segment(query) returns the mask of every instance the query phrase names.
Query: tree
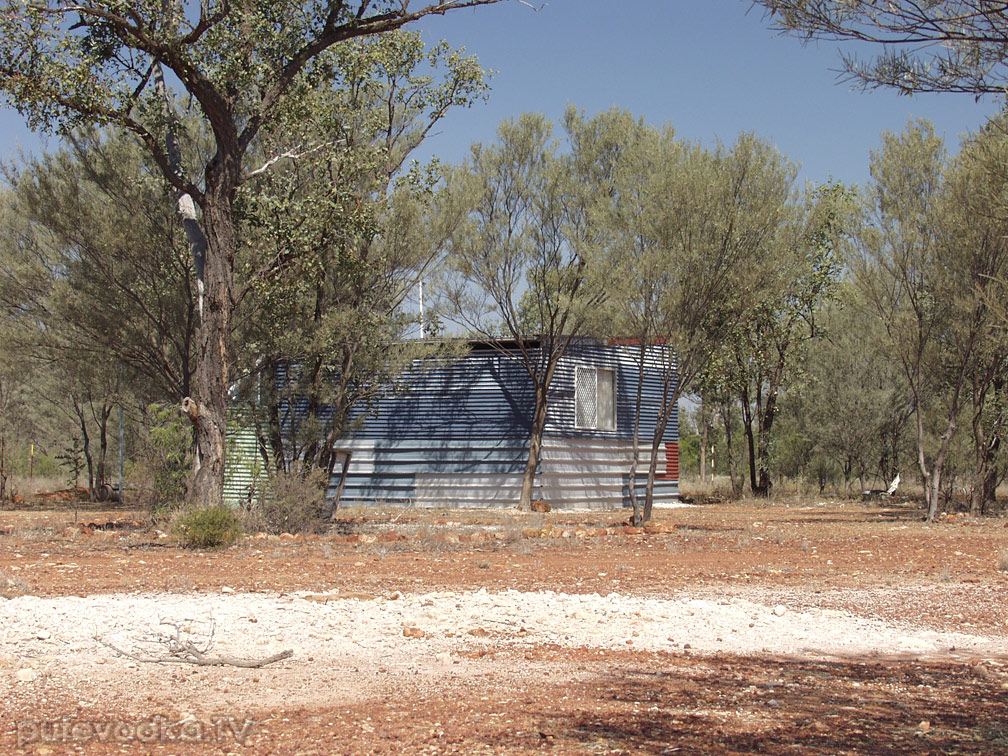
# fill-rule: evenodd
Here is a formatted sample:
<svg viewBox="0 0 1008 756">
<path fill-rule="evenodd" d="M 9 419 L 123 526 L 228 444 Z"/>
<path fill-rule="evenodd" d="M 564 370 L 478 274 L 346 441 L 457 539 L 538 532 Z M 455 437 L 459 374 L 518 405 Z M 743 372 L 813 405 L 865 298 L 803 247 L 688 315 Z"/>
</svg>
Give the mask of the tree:
<svg viewBox="0 0 1008 756">
<path fill-rule="evenodd" d="M 171 208 L 168 186 L 137 144 L 125 133 L 112 131 L 73 134 L 58 151 L 31 160 L 7 175 L 13 187 L 12 208 L 31 244 L 16 244 L 8 237 L 6 251 L 10 258 L 35 256 L 42 276 L 34 279 L 11 273 L 7 284 L 25 292 L 36 286 L 37 311 L 48 335 L 61 334 L 67 347 L 52 355 L 52 361 L 70 369 L 73 362 L 109 365 L 115 372 L 122 368 L 134 395 L 143 404 L 166 400 L 177 402 L 190 393 L 197 331 L 196 293 L 183 231 Z"/>
<path fill-rule="evenodd" d="M 1004 165 L 1008 165 L 1008 135 L 1003 115 L 992 120 L 981 132 L 965 141 L 945 180 L 945 243 L 949 253 L 944 255 L 943 296 L 952 298 L 955 320 L 950 337 L 953 343 L 948 350 L 953 354 L 971 344 L 971 353 L 967 355 L 965 383 L 970 403 L 969 422 L 973 447 L 973 479 L 971 495 L 971 513 L 981 515 L 996 499 L 996 489 L 1005 471 L 1000 440 L 1008 421 L 1006 385 L 1008 378 L 1008 345 L 997 309 L 990 303 L 1005 300 L 1004 282 L 1008 273 L 1008 207 L 1005 203 L 1007 185 Z"/>
<path fill-rule="evenodd" d="M 474 144 L 468 161 L 450 172 L 443 202 L 449 213 L 464 212 L 464 219 L 449 238 L 444 285 L 447 316 L 487 342 L 507 358 L 517 360 L 530 379 L 534 393 L 534 411 L 530 419 L 528 455 L 518 507 L 529 509 L 547 414 L 550 386 L 559 363 L 574 337 L 582 333 L 587 316 L 600 300 L 600 292 L 585 282 L 586 259 L 595 252 L 595 229 L 589 219 L 589 206 L 597 191 L 605 191 L 605 177 L 612 169 L 612 156 L 618 147 L 594 126 L 606 117 L 589 122 L 569 109 L 564 122 L 572 144 L 572 155 L 561 155 L 549 122 L 539 115 L 523 115 L 516 121 L 506 121 L 498 128 L 499 144 Z M 587 137 L 589 130 L 600 139 Z"/>
<path fill-rule="evenodd" d="M 302 105 L 307 94 L 343 76 L 331 51 L 347 40 L 386 33 L 429 15 L 492 3 L 498 0 L 445 0 L 411 9 L 409 0 L 309 3 L 274 6 L 209 2 L 196 5 L 181 2 L 73 3 L 61 0 L 29 5 L 11 0 L 0 6 L 0 92 L 26 116 L 31 127 L 67 130 L 81 124 L 117 125 L 137 135 L 174 191 L 193 254 L 200 315 L 193 398 L 182 405 L 194 424 L 198 458 L 189 492 L 191 501 L 207 505 L 219 503 L 222 493 L 234 299 L 234 264 L 238 243 L 234 213 L 239 187 L 258 170 L 247 163 L 262 130 Z M 200 170 L 190 172 L 179 139 L 179 121 L 167 98 L 166 69 L 170 80 L 190 96 L 214 144 L 208 153 L 187 156 Z M 266 160 L 294 159 L 309 146 L 296 144 Z"/>
<path fill-rule="evenodd" d="M 891 357 L 882 322 L 860 297 L 860 291 L 848 280 L 842 280 L 835 300 L 827 303 L 818 317 L 819 338 L 813 340 L 799 357 L 798 370 L 802 377 L 800 385 L 792 385 L 784 395 L 781 408 L 781 421 L 793 436 L 791 468 L 784 473 L 815 476 L 821 488 L 837 473 L 847 491 L 857 478 L 863 491 L 869 478 L 882 478 L 884 488 L 897 474 L 904 449 L 905 428 L 913 406 L 900 369 Z"/>
<path fill-rule="evenodd" d="M 474 58 L 455 52 L 443 43 L 426 50 L 419 33 L 393 32 L 376 39 L 355 41 L 336 52 L 344 77 L 339 89 L 320 88 L 299 112 L 264 135 L 271 152 L 292 140 L 318 146 L 295 162 L 258 175 L 242 194 L 242 232 L 255 252 L 248 256 L 249 268 L 240 272 L 238 332 L 242 343 L 255 345 L 241 355 L 240 374 L 254 375 L 269 414 L 264 425 L 256 413 L 265 465 L 270 455 L 278 470 L 307 473 L 312 467 L 329 468 L 335 440 L 385 391 L 414 359 L 447 348 L 445 343 L 404 338 L 417 328 L 417 319 L 401 306 L 439 254 L 453 217 L 433 212 L 433 194 L 441 173 L 437 164 L 405 167 L 409 156 L 452 107 L 464 107 L 487 92 L 486 75 Z M 279 408 L 303 399 L 303 412 L 289 413 L 282 429 Z M 275 388 L 278 371 L 287 380 L 278 394 Z"/>
<path fill-rule="evenodd" d="M 897 355 L 912 396 L 916 426 L 918 467 L 927 498 L 929 522 L 938 515 L 946 465 L 961 412 L 968 397 L 971 375 L 978 380 L 988 358 L 998 364 L 999 344 L 985 290 L 1003 275 L 1005 250 L 1002 231 L 985 217 L 972 200 L 979 174 L 971 172 L 969 151 L 960 166 L 950 165 L 942 143 L 928 122 L 911 123 L 901 135 L 884 134 L 882 150 L 872 156 L 871 218 L 860 234 L 860 257 L 853 268 L 859 284 L 886 327 L 891 348 Z"/>
<path fill-rule="evenodd" d="M 963 92 L 977 95 L 1003 94 L 1008 80 L 1008 14 L 1003 3 L 978 0 L 945 0 L 926 2 L 907 0 L 880 2 L 867 0 L 755 0 L 767 10 L 777 29 L 804 38 L 874 43 L 882 46 L 882 52 L 872 60 L 864 61 L 848 53 L 841 55 L 846 75 L 869 87 L 891 87 L 903 94 L 922 92 Z"/>
<path fill-rule="evenodd" d="M 755 496 L 769 496 L 771 488 L 771 435 L 781 393 L 793 375 L 801 350 L 816 334 L 816 312 L 831 297 L 840 271 L 840 248 L 845 230 L 849 201 L 848 190 L 834 183 L 809 192 L 803 200 L 789 205 L 784 216 L 761 248 L 764 263 L 775 272 L 766 285 L 755 291 L 752 314 L 731 339 L 731 359 L 726 361 L 726 381 L 738 394 L 747 449 L 750 489 Z"/>
<path fill-rule="evenodd" d="M 648 361 L 663 374 L 663 393 L 652 438 L 643 506 L 637 501 L 635 479 L 639 455 L 638 429 L 635 425 L 630 489 L 635 523 L 647 521 L 651 515 L 660 445 L 669 421 L 676 416 L 680 396 L 695 390 L 716 355 L 751 313 L 751 302 L 733 292 L 760 290 L 771 273 L 758 258 L 785 218 L 795 172 L 777 151 L 750 135 L 743 135 L 730 150 L 721 146 L 713 152 L 675 139 L 670 127 L 659 131 L 625 118 L 623 146 L 604 223 L 608 227 L 609 254 L 603 258 L 600 276 L 612 290 L 608 328 L 639 343 L 638 371 L 641 378 Z M 639 394 L 636 399 L 638 421 L 641 411 Z"/>
</svg>

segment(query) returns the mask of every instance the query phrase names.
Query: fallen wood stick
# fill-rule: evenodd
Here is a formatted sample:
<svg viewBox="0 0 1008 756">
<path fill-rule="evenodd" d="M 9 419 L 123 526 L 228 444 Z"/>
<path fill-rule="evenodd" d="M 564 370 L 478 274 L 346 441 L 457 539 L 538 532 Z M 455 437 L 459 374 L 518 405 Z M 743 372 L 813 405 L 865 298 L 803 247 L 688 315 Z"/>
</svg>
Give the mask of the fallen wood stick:
<svg viewBox="0 0 1008 756">
<path fill-rule="evenodd" d="M 258 659 L 227 656 L 207 656 L 196 648 L 190 647 L 167 656 L 146 656 L 130 652 L 120 648 L 100 638 L 95 638 L 99 643 L 120 655 L 141 663 L 155 663 L 159 664 L 172 663 L 191 664 L 201 666 L 230 666 L 242 668 L 258 668 L 284 660 L 293 656 L 293 651 L 288 649 L 268 657 Z"/>
</svg>

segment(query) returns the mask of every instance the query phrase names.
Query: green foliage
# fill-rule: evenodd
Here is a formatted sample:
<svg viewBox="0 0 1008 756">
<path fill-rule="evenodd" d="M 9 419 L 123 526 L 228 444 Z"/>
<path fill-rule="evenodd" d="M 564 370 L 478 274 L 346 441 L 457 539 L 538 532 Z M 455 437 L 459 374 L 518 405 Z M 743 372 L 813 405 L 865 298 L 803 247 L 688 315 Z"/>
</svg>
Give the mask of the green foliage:
<svg viewBox="0 0 1008 756">
<path fill-rule="evenodd" d="M 235 264 L 239 257 L 238 208 L 242 185 L 265 174 L 280 161 L 297 159 L 335 144 L 349 145 L 348 134 L 325 128 L 298 133 L 295 125 L 310 121 L 318 103 L 345 81 L 350 89 L 354 86 L 353 49 L 361 39 L 378 38 L 428 16 L 488 4 L 497 0 L 450 0 L 418 6 L 384 0 L 351 6 L 341 2 L 231 3 L 152 2 L 79 4 L 58 0 L 37 4 L 8 0 L 0 6 L 0 93 L 37 128 L 68 133 L 80 126 L 118 126 L 132 133 L 149 153 L 163 179 L 175 192 L 198 282 L 200 310 L 192 397 L 204 421 L 196 426 L 195 441 L 204 464 L 194 471 L 190 497 L 206 504 L 221 498 L 230 366 L 236 363 L 231 352 L 234 309 L 247 292 L 235 291 Z M 439 89 L 422 107 L 435 113 L 469 98 L 465 86 L 480 87 L 481 71 L 467 59 L 438 48 L 468 83 L 444 96 Z M 195 132 L 210 135 L 209 144 L 191 137 L 165 82 L 185 93 L 198 125 Z M 410 84 L 385 90 L 387 110 L 401 111 L 423 77 Z M 342 196 L 357 176 L 328 173 L 316 188 L 335 187 Z M 418 62 L 422 59 L 408 41 L 389 52 L 394 59 Z M 249 268 L 252 279 L 268 276 L 273 248 Z M 386 130 L 387 142 L 411 130 L 391 119 Z M 338 237 L 341 223 L 328 226 Z M 391 72 L 396 67 L 384 60 L 380 63 Z M 367 226 L 367 215 L 354 228 Z"/>
<path fill-rule="evenodd" d="M 161 512 L 184 501 L 187 481 L 192 462 L 192 439 L 191 428 L 173 405 L 152 405 L 149 409 L 146 445 L 142 453 L 145 473 L 149 476 L 149 485 L 153 489 L 150 504 L 151 510 Z"/>
<path fill-rule="evenodd" d="M 680 408 L 679 413 L 679 455 L 680 477 L 699 475 L 699 466 L 701 439 L 696 427 L 693 415 Z"/>
<path fill-rule="evenodd" d="M 182 511 L 173 524 L 173 531 L 185 547 L 193 549 L 213 549 L 225 547 L 235 542 L 243 534 L 241 522 L 237 513 L 225 504 L 219 506 L 191 508 Z"/>
<path fill-rule="evenodd" d="M 486 75 L 475 60 L 441 44 L 426 49 L 418 33 L 393 33 L 343 46 L 335 54 L 340 69 L 346 72 L 338 89 L 322 88 L 306 96 L 303 108 L 264 132 L 258 149 L 268 155 L 294 140 L 313 146 L 293 162 L 279 164 L 250 182 L 239 196 L 239 214 L 249 246 L 239 271 L 247 308 L 239 340 L 256 347 L 238 356 L 248 374 L 258 373 L 267 405 L 294 396 L 307 398 L 307 416 L 283 437 L 273 432 L 271 439 L 275 459 L 326 467 L 333 440 L 346 429 L 355 410 L 367 411 L 413 361 L 445 352 L 441 344 L 407 339 L 420 327 L 407 301 L 439 255 L 445 222 L 432 208 L 433 189 L 441 175 L 437 164 L 405 166 L 409 156 L 450 107 L 465 106 L 486 92 Z M 279 396 L 272 397 L 272 373 L 280 365 L 290 380 Z"/>
</svg>

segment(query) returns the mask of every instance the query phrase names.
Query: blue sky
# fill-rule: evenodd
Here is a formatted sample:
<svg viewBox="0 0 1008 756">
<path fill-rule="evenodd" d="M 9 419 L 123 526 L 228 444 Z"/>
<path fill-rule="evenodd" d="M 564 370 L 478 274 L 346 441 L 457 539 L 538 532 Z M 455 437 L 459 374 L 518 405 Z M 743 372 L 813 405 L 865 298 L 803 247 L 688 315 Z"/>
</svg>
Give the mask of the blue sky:
<svg viewBox="0 0 1008 756">
<path fill-rule="evenodd" d="M 1001 104 L 993 99 L 976 103 L 968 94 L 902 97 L 888 91 L 864 92 L 837 79 L 837 44 L 803 45 L 795 39 L 774 36 L 761 12 L 745 0 L 549 0 L 538 12 L 513 0 L 492 6 L 455 12 L 425 21 L 422 28 L 429 42 L 445 39 L 479 56 L 483 65 L 496 70 L 490 101 L 453 113 L 419 154 L 423 159 L 435 153 L 449 162 L 464 157 L 472 141 L 491 141 L 499 121 L 530 110 L 558 119 L 569 102 L 591 113 L 619 105 L 655 124 L 671 123 L 681 136 L 710 145 L 717 139 L 731 143 L 740 132 L 754 131 L 801 165 L 803 178 L 819 183 L 832 177 L 850 183 L 864 183 L 868 177 L 869 154 L 884 130 L 900 131 L 911 116 L 931 119 L 954 151 L 960 134 L 978 128 Z M 0 110 L 0 157 L 15 157 L 18 145 L 37 150 L 41 138 L 27 131 L 16 111 Z"/>
<path fill-rule="evenodd" d="M 654 124 L 671 123 L 681 136 L 708 144 L 733 141 L 740 132 L 754 131 L 801 165 L 803 178 L 817 183 L 833 178 L 850 183 L 867 182 L 870 151 L 878 146 L 882 131 L 901 131 L 911 116 L 931 119 L 954 152 L 961 133 L 977 129 L 1001 104 L 991 99 L 976 103 L 971 96 L 951 94 L 907 97 L 888 91 L 864 91 L 838 80 L 839 59 L 835 42 L 804 45 L 798 40 L 773 34 L 760 8 L 751 9 L 749 0 L 549 0 L 538 13 L 515 1 L 457 13 L 425 23 L 425 34 L 430 41 L 443 38 L 478 55 L 484 66 L 497 70 L 489 102 L 455 114 L 426 149 L 451 161 L 462 157 L 472 140 L 491 140 L 499 121 L 525 111 L 541 112 L 558 120 L 568 102 L 591 113 L 619 105 Z"/>
</svg>

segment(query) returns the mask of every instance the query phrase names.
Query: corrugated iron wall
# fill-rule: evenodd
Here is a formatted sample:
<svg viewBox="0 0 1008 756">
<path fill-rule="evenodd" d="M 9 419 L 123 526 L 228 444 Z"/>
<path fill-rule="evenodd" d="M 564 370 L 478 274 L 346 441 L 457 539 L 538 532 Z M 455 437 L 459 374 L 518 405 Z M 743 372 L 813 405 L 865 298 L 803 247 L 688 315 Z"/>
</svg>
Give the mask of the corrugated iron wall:
<svg viewBox="0 0 1008 756">
<path fill-rule="evenodd" d="M 224 503 L 234 507 L 246 504 L 257 496 L 266 481 L 266 477 L 258 447 L 254 425 L 235 417 L 229 424 L 226 442 L 226 459 L 223 495 Z"/>
<path fill-rule="evenodd" d="M 352 454 L 341 502 L 409 501 L 428 506 L 497 506 L 517 503 L 528 452 L 528 437 L 534 397 L 527 374 L 517 362 L 486 348 L 478 349 L 456 363 L 431 370 L 418 367 L 403 378 L 409 392 L 387 397 L 378 403 L 376 416 L 363 417 L 354 434 L 339 445 Z M 559 507 L 610 507 L 628 504 L 633 425 L 638 373 L 636 347 L 583 342 L 574 346 L 558 367 L 550 393 L 550 411 L 537 478 L 536 496 Z M 616 429 L 605 431 L 574 427 L 574 383 L 577 366 L 612 369 L 616 374 Z M 652 351 L 646 362 L 647 373 L 643 388 L 637 489 L 643 491 L 662 382 L 657 371 L 659 355 Z M 678 497 L 678 416 L 671 418 L 659 449 L 661 482 L 655 489 L 658 500 L 665 503 Z M 334 474 L 329 495 L 335 495 L 340 477 Z"/>
</svg>

